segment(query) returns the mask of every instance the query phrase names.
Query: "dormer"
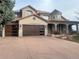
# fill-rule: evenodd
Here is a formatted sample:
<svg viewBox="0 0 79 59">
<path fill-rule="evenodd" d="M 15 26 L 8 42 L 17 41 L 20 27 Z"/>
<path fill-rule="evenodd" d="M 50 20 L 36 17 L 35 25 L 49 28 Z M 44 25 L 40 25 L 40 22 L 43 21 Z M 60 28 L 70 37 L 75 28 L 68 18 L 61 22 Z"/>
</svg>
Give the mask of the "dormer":
<svg viewBox="0 0 79 59">
<path fill-rule="evenodd" d="M 35 9 L 31 6 L 29 5 L 21 9 L 22 13 L 22 17 L 24 17 L 32 15 L 36 13 L 37 12 L 36 9 Z"/>
<path fill-rule="evenodd" d="M 57 20 L 55 21 L 61 20 L 62 13 L 59 11 L 55 9 L 49 16 L 49 20 Z"/>
</svg>

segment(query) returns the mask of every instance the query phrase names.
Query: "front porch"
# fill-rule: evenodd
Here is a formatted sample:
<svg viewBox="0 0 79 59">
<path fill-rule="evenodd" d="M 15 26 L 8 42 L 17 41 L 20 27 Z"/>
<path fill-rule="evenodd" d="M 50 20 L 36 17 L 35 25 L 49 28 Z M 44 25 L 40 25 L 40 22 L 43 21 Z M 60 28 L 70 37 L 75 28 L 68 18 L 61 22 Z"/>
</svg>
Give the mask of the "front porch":
<svg viewBox="0 0 79 59">
<path fill-rule="evenodd" d="M 48 25 L 48 34 L 51 35 L 53 34 L 58 35 L 63 34 L 67 34 L 72 35 L 70 34 L 77 34 L 79 32 L 78 23 L 76 22 L 66 22 L 60 21 L 62 22 L 52 22 L 51 24 L 51 21 Z M 74 32 L 72 28 L 73 25 L 76 25 L 76 29 L 75 33 Z"/>
</svg>

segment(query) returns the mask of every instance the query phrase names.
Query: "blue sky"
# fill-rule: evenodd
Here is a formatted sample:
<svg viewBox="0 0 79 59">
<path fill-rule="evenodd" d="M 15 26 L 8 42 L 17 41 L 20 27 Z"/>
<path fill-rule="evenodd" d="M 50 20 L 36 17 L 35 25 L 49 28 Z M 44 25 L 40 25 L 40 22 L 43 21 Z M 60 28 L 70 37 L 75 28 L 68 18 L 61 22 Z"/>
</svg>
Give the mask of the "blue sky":
<svg viewBox="0 0 79 59">
<path fill-rule="evenodd" d="M 35 8 L 41 10 L 45 11 L 43 10 L 51 12 L 55 9 L 57 9 L 63 13 L 64 17 L 65 17 L 71 20 L 76 20 L 75 15 L 76 17 L 76 12 L 79 11 L 79 0 L 16 0 L 16 4 L 15 5 L 14 10 L 18 10 L 25 6 L 30 5 L 31 5 Z"/>
</svg>

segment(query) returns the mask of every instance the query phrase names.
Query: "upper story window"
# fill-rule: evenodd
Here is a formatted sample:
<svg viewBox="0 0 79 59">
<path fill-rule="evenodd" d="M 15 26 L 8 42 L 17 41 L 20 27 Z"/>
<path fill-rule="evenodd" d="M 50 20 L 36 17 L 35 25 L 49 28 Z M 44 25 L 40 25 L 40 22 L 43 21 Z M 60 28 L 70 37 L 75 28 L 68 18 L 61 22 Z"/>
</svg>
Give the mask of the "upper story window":
<svg viewBox="0 0 79 59">
<path fill-rule="evenodd" d="M 31 12 L 27 12 L 28 17 L 29 15 L 33 15 L 32 14 Z"/>
<path fill-rule="evenodd" d="M 30 10 L 26 10 L 26 11 L 28 15 L 32 15 L 34 13 Z"/>
<path fill-rule="evenodd" d="M 53 19 L 55 19 L 55 16 L 53 16 Z"/>
<path fill-rule="evenodd" d="M 56 20 L 60 20 L 61 19 L 61 15 L 55 15 L 51 17 L 53 18 L 52 19 Z"/>
<path fill-rule="evenodd" d="M 61 15 L 57 15 L 57 19 L 60 20 L 61 19 Z"/>
</svg>

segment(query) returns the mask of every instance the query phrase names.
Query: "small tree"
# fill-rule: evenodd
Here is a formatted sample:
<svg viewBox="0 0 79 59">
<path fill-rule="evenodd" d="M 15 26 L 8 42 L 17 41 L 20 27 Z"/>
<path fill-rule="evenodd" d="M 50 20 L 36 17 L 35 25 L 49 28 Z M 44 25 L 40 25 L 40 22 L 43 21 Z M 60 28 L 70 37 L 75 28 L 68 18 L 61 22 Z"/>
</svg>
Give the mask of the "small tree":
<svg viewBox="0 0 79 59">
<path fill-rule="evenodd" d="M 1 30 L 4 30 L 6 24 L 11 21 L 15 18 L 14 14 L 13 9 L 15 2 L 14 0 L 0 0 L 0 26 L 1 24 L 3 29 Z M 2 31 L 3 33 L 4 35 L 4 31 Z M 3 34 L 2 36 L 4 36 Z"/>
</svg>

